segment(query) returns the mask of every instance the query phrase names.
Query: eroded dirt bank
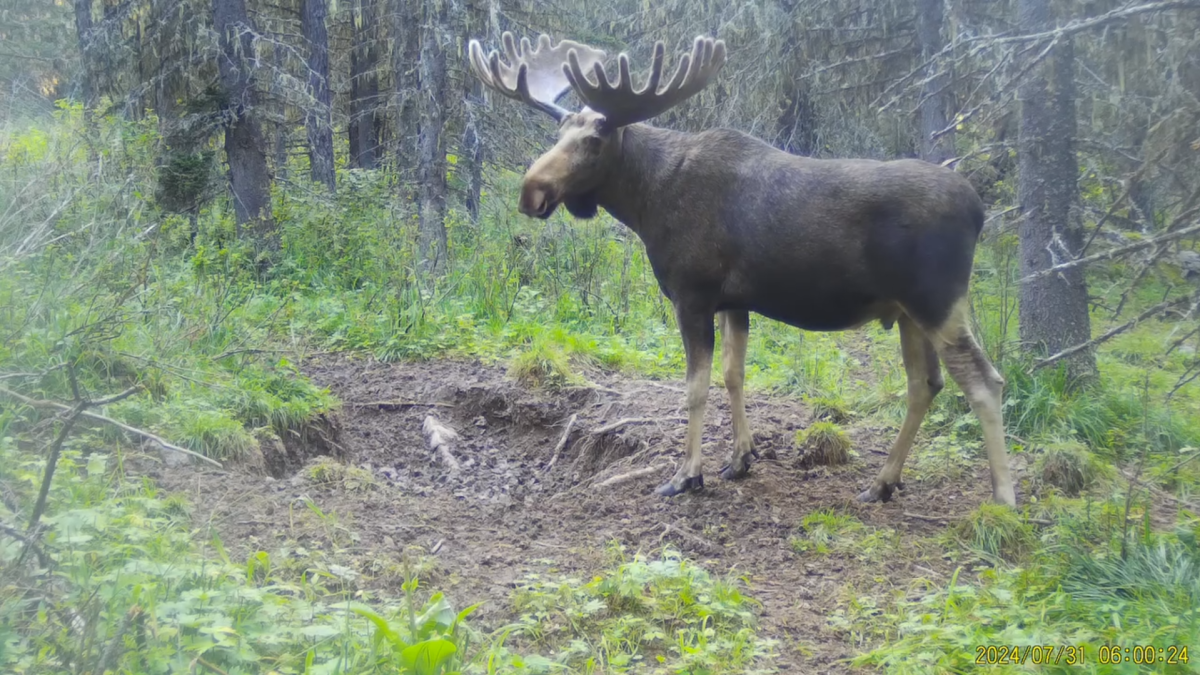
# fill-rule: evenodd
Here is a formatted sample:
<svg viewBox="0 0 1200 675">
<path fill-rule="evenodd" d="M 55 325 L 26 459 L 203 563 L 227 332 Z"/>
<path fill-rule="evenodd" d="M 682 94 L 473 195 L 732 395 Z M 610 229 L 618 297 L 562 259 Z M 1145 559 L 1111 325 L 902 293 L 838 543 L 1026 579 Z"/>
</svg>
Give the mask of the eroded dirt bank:
<svg viewBox="0 0 1200 675">
<path fill-rule="evenodd" d="M 829 626 L 828 618 L 854 597 L 909 591 L 917 578 L 946 583 L 953 568 L 930 538 L 944 526 L 905 514 L 962 515 L 987 497 L 989 483 L 983 461 L 973 468 L 973 480 L 954 485 L 913 482 L 888 505 L 861 505 L 853 499 L 880 467 L 895 430 L 850 425 L 857 456 L 846 468 L 804 470 L 795 465 L 794 432 L 811 422 L 801 402 L 750 392 L 747 410 L 763 457 L 746 480 L 730 483 L 716 477 L 732 442 L 725 391 L 713 386 L 705 426 L 706 490 L 664 501 L 651 493 L 674 469 L 684 435 L 681 383 L 650 381 L 597 372 L 586 374 L 593 385 L 551 392 L 530 390 L 507 379 L 502 368 L 461 361 L 385 365 L 363 357 L 334 356 L 307 362 L 303 370 L 345 402 L 322 437 L 318 452 L 371 472 L 381 485 L 368 491 L 344 484 L 316 485 L 301 472 L 278 477 L 232 468 L 222 473 L 189 466 L 147 468 L 168 489 L 188 492 L 196 524 L 214 528 L 233 555 L 278 548 L 285 541 L 331 551 L 377 585 L 395 582 L 386 571 L 417 551 L 426 567 L 423 583 L 443 589 L 458 608 L 484 600 L 478 621 L 497 625 L 509 617 L 505 599 L 513 583 L 529 572 L 588 573 L 605 566 L 606 547 L 615 540 L 633 551 L 653 552 L 669 542 L 716 573 L 735 572 L 746 577 L 752 594 L 763 603 L 763 632 L 781 641 L 779 664 L 783 672 L 851 672 L 842 661 L 863 648 Z M 805 515 L 822 508 L 842 509 L 887 538 L 882 546 L 830 553 L 798 552 L 788 543 Z M 421 425 L 430 414 L 461 436 L 450 448 L 461 469 L 456 472 L 427 446 Z M 327 517 L 315 517 L 297 504 L 310 497 Z M 614 483 L 612 478 L 654 467 L 658 468 Z M 573 416 L 565 446 L 559 444 Z"/>
</svg>

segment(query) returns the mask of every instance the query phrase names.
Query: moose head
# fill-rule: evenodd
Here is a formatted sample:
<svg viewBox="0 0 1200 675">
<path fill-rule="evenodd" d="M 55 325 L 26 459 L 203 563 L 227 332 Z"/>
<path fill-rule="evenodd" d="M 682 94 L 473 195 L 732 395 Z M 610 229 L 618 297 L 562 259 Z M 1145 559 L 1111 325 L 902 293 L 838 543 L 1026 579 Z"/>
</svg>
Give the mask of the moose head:
<svg viewBox="0 0 1200 675">
<path fill-rule="evenodd" d="M 519 45 L 509 31 L 501 36 L 507 63 L 496 50 L 485 56 L 479 41 L 471 40 L 469 47 L 471 69 L 491 89 L 551 116 L 559 125 L 557 144 L 534 162 L 524 175 L 519 207 L 524 215 L 546 219 L 562 204 L 577 218 L 595 217 L 598 205 L 592 193 L 614 165 L 614 156 L 624 127 L 654 118 L 704 89 L 725 63 L 726 53 L 724 41 L 702 36 L 695 38 L 691 53 L 682 55 L 673 76 L 663 85 L 665 46 L 661 41 L 655 44 L 649 75 L 640 90 L 634 87 L 628 54 L 619 54 L 616 82 L 609 79 L 603 64 L 606 52 L 575 41 L 563 40 L 552 47 L 549 36 L 541 34 L 535 47 L 528 38 L 522 38 Z M 578 112 L 570 112 L 556 103 L 571 89 L 586 106 Z"/>
</svg>

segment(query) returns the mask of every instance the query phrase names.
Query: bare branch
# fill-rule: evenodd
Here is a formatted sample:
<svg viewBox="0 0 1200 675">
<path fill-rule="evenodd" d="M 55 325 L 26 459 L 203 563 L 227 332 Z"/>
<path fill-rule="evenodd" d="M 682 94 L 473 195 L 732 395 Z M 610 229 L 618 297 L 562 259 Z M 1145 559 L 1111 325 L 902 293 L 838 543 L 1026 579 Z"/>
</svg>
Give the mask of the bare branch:
<svg viewBox="0 0 1200 675">
<path fill-rule="evenodd" d="M 1037 370 L 1064 358 L 1102 343 L 1136 326 L 1141 322 L 1156 315 L 1164 312 L 1176 306 L 1192 301 L 1197 295 L 1186 297 L 1164 302 L 1148 309 L 1133 319 L 1119 326 L 1114 327 L 1101 335 L 1088 341 L 1068 348 L 1036 362 L 1031 370 Z"/>
<path fill-rule="evenodd" d="M 1192 226 L 1150 238 L 1125 246 L 1119 247 L 1100 253 L 1069 261 L 1029 275 L 1019 280 L 1019 283 L 1023 284 L 1056 274 L 1062 271 L 1104 260 L 1109 260 L 1163 243 L 1180 239 L 1190 235 L 1200 233 L 1200 222 Z"/>
</svg>

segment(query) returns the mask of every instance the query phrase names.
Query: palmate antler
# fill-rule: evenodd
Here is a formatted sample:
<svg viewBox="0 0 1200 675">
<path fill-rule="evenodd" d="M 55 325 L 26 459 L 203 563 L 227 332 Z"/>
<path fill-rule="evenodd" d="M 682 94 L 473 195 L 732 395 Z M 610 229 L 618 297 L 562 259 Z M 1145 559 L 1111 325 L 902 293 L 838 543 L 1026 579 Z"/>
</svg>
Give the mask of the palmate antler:
<svg viewBox="0 0 1200 675">
<path fill-rule="evenodd" d="M 552 47 L 550 37 L 544 34 L 539 36 L 536 48 L 532 46 L 528 38 L 522 38 L 519 50 L 511 31 L 501 35 L 507 63 L 501 62 L 499 53 L 494 50 L 486 57 L 478 40 L 470 40 L 469 51 L 472 70 L 486 85 L 504 96 L 518 100 L 559 120 L 571 113 L 556 103 L 571 87 L 563 68 L 569 52 L 576 53 L 576 59 L 591 66 L 600 63 L 606 55 L 604 51 L 570 40 L 564 40 Z"/>
<path fill-rule="evenodd" d="M 658 89 L 664 66 L 665 45 L 660 41 L 655 43 L 649 78 L 641 90 L 634 90 L 627 53 L 621 53 L 618 58 L 618 73 L 616 83 L 609 80 L 602 64 L 597 61 L 591 65 L 597 80 L 594 84 L 584 74 L 584 65 L 575 51 L 568 51 L 568 63 L 564 70 L 572 87 L 588 107 L 604 115 L 608 126 L 615 128 L 651 119 L 703 90 L 724 65 L 726 54 L 724 41 L 698 35 L 695 40 L 692 53 L 683 55 L 671 80 L 662 91 Z"/>
<path fill-rule="evenodd" d="M 603 66 L 604 51 L 574 41 L 564 40 L 552 47 L 548 35 L 540 34 L 536 48 L 524 37 L 518 50 L 512 33 L 504 32 L 502 40 L 509 64 L 501 63 L 499 52 L 493 51 L 485 58 L 479 41 L 472 39 L 469 48 L 472 69 L 486 85 L 505 96 L 522 101 L 560 121 L 570 112 L 555 103 L 569 89 L 574 89 L 586 106 L 604 116 L 607 126 L 615 128 L 651 119 L 699 92 L 715 77 L 725 63 L 726 53 L 724 41 L 702 36 L 696 37 L 691 54 L 682 55 L 674 75 L 664 88 L 659 89 L 664 66 L 665 46 L 661 41 L 655 43 L 650 73 L 644 87 L 635 91 L 627 53 L 619 54 L 617 81 L 610 81 Z M 584 73 L 590 69 L 596 77 L 595 83 Z"/>
</svg>

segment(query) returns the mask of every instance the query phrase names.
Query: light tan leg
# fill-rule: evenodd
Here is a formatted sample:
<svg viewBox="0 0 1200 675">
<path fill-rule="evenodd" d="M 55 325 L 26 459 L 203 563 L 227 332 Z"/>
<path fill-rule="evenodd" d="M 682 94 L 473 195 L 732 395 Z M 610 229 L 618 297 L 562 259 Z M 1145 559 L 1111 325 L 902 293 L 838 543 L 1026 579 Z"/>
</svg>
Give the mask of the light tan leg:
<svg viewBox="0 0 1200 675">
<path fill-rule="evenodd" d="M 1015 491 L 1008 462 L 1001 405 L 1004 379 L 995 369 L 972 335 L 968 323 L 968 307 L 965 299 L 958 303 L 946 324 L 931 335 L 947 370 L 965 394 L 974 412 L 980 420 L 990 466 L 994 501 L 1001 504 L 1016 506 Z"/>
<path fill-rule="evenodd" d="M 723 376 L 730 401 L 733 437 L 733 446 L 728 464 L 721 471 L 721 478 L 729 480 L 741 478 L 748 474 L 751 464 L 751 456 L 757 458 L 745 409 L 744 389 L 745 373 L 745 364 L 749 327 L 749 313 L 745 311 L 726 311 L 717 314 L 722 337 L 722 360 Z"/>
<path fill-rule="evenodd" d="M 887 460 L 872 486 L 857 496 L 863 502 L 889 501 L 895 488 L 901 487 L 901 472 L 919 429 L 936 395 L 944 386 L 937 355 L 932 342 L 907 314 L 900 316 L 898 320 L 903 359 L 907 381 L 907 410 L 901 429 L 892 447 Z"/>
<path fill-rule="evenodd" d="M 686 402 L 688 414 L 688 427 L 684 458 L 672 479 L 657 488 L 656 493 L 662 496 L 671 496 L 691 490 L 703 488 L 703 458 L 701 448 L 704 415 L 710 381 L 715 338 L 712 313 L 683 311 L 677 308 L 677 318 L 683 339 L 687 363 L 686 386 Z"/>
</svg>

